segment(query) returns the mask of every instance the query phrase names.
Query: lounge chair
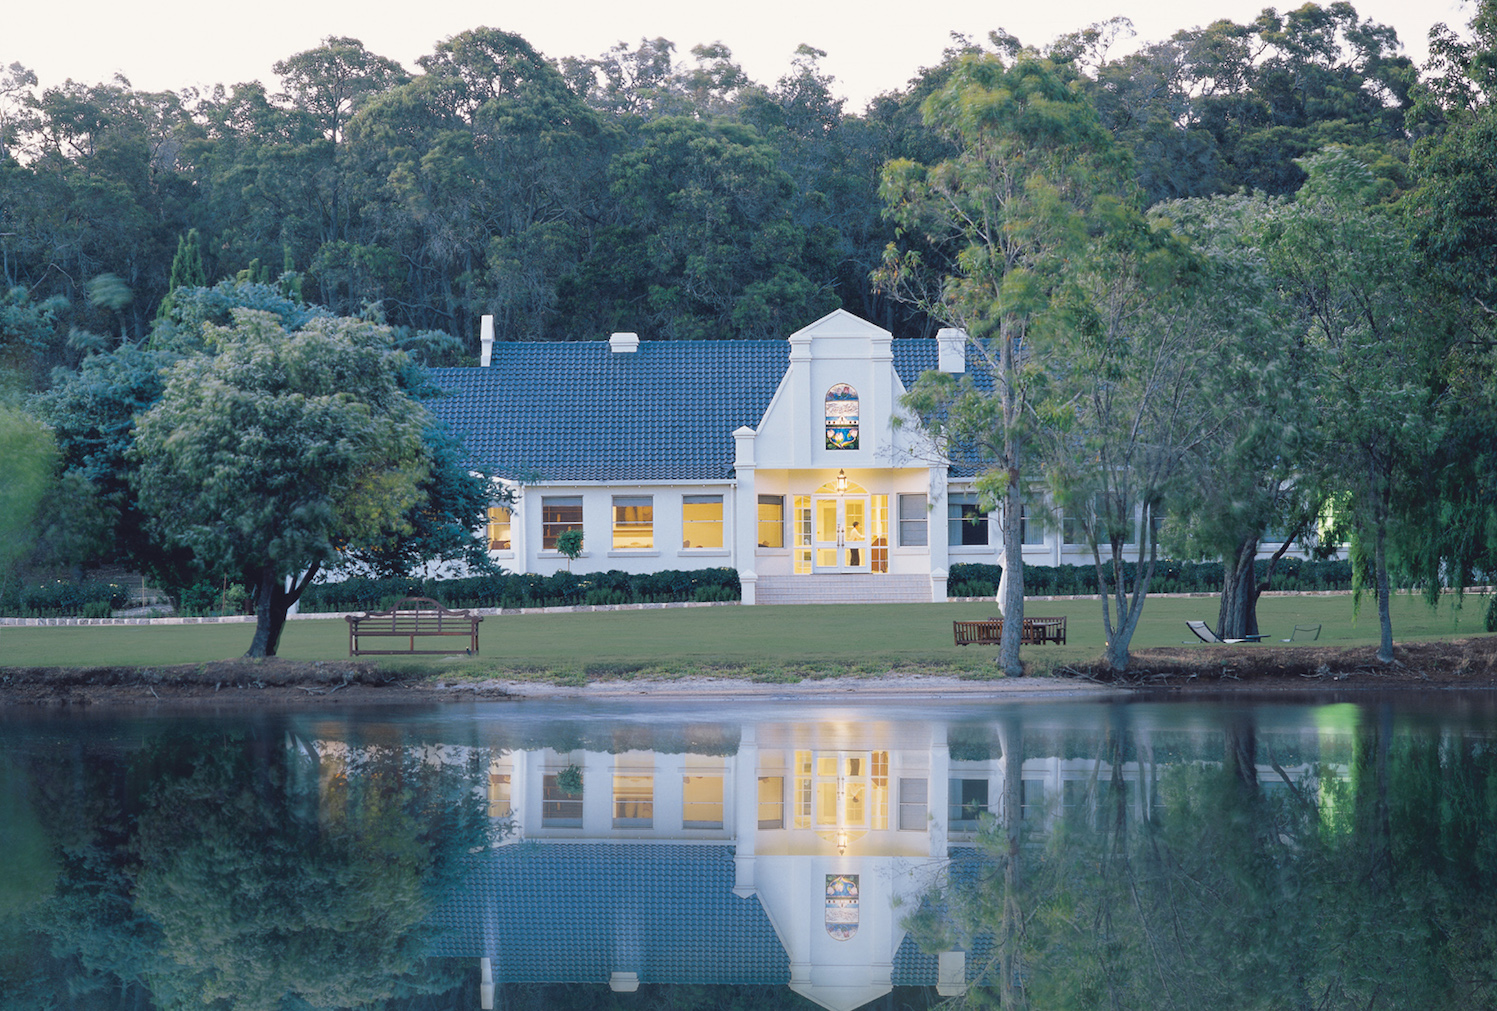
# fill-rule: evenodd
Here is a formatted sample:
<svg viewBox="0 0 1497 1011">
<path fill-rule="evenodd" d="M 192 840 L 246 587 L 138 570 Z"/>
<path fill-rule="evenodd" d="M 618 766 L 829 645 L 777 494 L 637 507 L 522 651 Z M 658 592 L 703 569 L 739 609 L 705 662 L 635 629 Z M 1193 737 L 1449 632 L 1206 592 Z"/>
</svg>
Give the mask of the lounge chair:
<svg viewBox="0 0 1497 1011">
<path fill-rule="evenodd" d="M 1317 640 L 1323 625 L 1317 624 L 1312 626 L 1306 625 L 1296 625 L 1290 637 L 1282 640 L 1282 642 L 1307 641 Z"/>
<path fill-rule="evenodd" d="M 1263 635 L 1259 634 L 1236 638 L 1222 639 L 1203 621 L 1197 621 L 1187 620 L 1186 624 L 1201 642 L 1216 644 L 1238 644 L 1246 642 L 1261 642 Z"/>
</svg>

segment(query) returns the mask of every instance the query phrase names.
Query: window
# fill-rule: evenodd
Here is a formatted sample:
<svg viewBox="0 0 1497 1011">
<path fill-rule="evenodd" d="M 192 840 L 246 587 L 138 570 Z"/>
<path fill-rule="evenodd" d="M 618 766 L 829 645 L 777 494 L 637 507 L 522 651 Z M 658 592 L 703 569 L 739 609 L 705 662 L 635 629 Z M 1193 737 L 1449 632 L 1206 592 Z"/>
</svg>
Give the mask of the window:
<svg viewBox="0 0 1497 1011">
<path fill-rule="evenodd" d="M 878 573 L 887 573 L 889 569 L 889 496 L 884 494 L 872 495 L 872 522 L 870 530 L 871 542 L 870 558 L 872 571 Z"/>
<path fill-rule="evenodd" d="M 1072 515 L 1064 515 L 1062 522 L 1062 532 L 1063 542 L 1068 545 L 1086 544 L 1086 534 L 1084 525 L 1079 517 Z"/>
<path fill-rule="evenodd" d="M 683 548 L 720 548 L 724 547 L 723 532 L 723 497 L 719 495 L 688 495 L 683 497 Z"/>
<path fill-rule="evenodd" d="M 927 779 L 909 778 L 899 778 L 899 799 L 898 829 L 902 831 L 922 831 L 926 829 L 928 816 L 928 783 Z"/>
<path fill-rule="evenodd" d="M 1021 506 L 1020 531 L 1020 540 L 1023 545 L 1038 545 L 1044 543 L 1044 531 L 1041 523 L 1032 517 L 1028 506 Z"/>
<path fill-rule="evenodd" d="M 927 498 L 925 494 L 902 494 L 898 496 L 899 502 L 899 542 L 901 546 L 928 546 L 927 525 Z"/>
<path fill-rule="evenodd" d="M 721 829 L 723 825 L 724 797 L 724 781 L 721 775 L 684 775 L 683 780 L 683 827 L 689 829 Z"/>
<path fill-rule="evenodd" d="M 825 398 L 825 448 L 829 450 L 857 450 L 859 443 L 859 398 L 855 388 L 844 383 L 831 386 Z"/>
<path fill-rule="evenodd" d="M 785 500 L 783 495 L 758 495 L 758 522 L 757 543 L 760 548 L 783 548 L 785 544 Z"/>
<path fill-rule="evenodd" d="M 614 496 L 613 501 L 613 522 L 612 545 L 614 550 L 645 550 L 653 548 L 653 508 L 651 496 Z"/>
<path fill-rule="evenodd" d="M 564 792 L 559 781 L 559 774 L 548 774 L 543 776 L 542 817 L 542 827 L 582 827 L 583 800 L 581 791 L 571 794 Z"/>
<path fill-rule="evenodd" d="M 542 497 L 542 550 L 555 550 L 558 536 L 571 529 L 581 530 L 583 525 L 582 497 L 578 496 L 563 496 L 559 497 Z"/>
<path fill-rule="evenodd" d="M 622 773 L 615 773 L 613 784 L 613 795 L 614 805 L 613 828 L 651 828 L 653 820 L 653 779 L 652 775 Z"/>
<path fill-rule="evenodd" d="M 948 828 L 952 831 L 975 831 L 978 827 L 978 819 L 988 808 L 988 783 L 986 779 L 949 779 L 948 784 Z"/>
<path fill-rule="evenodd" d="M 501 506 L 492 506 L 488 508 L 487 530 L 488 550 L 512 550 L 511 527 L 511 513 L 509 508 Z"/>
<path fill-rule="evenodd" d="M 759 776 L 758 781 L 758 829 L 780 829 L 784 827 L 784 776 Z"/>
<path fill-rule="evenodd" d="M 964 545 L 971 546 L 989 544 L 989 532 L 988 513 L 980 508 L 978 496 L 974 493 L 948 494 L 948 543 L 953 546 Z"/>
<path fill-rule="evenodd" d="M 1041 779 L 1022 779 L 1020 785 L 1020 817 L 1022 821 L 1031 821 L 1041 818 L 1045 812 L 1046 796 L 1046 782 Z"/>
<path fill-rule="evenodd" d="M 792 570 L 795 575 L 812 573 L 812 526 L 813 520 L 811 496 L 797 495 L 794 499 L 794 549 Z"/>
<path fill-rule="evenodd" d="M 490 772 L 489 779 L 488 800 L 489 804 L 488 813 L 490 818 L 501 818 L 508 817 L 511 813 L 511 775 L 507 773 Z"/>
</svg>

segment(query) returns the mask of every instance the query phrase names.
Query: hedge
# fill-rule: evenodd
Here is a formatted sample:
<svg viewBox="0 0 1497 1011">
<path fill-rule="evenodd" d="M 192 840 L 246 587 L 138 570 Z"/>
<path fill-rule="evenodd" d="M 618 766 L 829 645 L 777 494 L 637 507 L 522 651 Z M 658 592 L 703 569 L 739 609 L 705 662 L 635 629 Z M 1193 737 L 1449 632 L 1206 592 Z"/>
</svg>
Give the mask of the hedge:
<svg viewBox="0 0 1497 1011">
<path fill-rule="evenodd" d="M 565 571 L 549 576 L 508 573 L 452 579 L 386 578 L 353 577 L 342 581 L 312 584 L 304 593 L 298 610 L 305 612 L 386 610 L 404 596 L 428 596 L 451 608 L 507 608 L 700 601 L 731 601 L 740 599 L 741 591 L 737 570 L 728 567 L 695 570 L 670 570 L 654 573 L 628 573 L 617 570 L 580 574 Z"/>
<path fill-rule="evenodd" d="M 1284 558 L 1276 566 L 1269 586 L 1270 590 L 1301 591 L 1349 590 L 1353 587 L 1351 562 L 1335 560 L 1319 561 Z M 1222 590 L 1223 566 L 1220 561 L 1192 562 L 1160 560 L 1149 586 L 1150 593 L 1218 593 Z M 1026 565 L 1024 569 L 1025 595 L 1030 596 L 1090 595 L 1098 592 L 1095 566 L 1089 565 L 1068 565 L 1054 566 Z M 952 597 L 994 597 L 1003 568 L 994 564 L 958 563 L 951 566 L 948 581 L 948 595 Z M 1125 582 L 1131 590 L 1135 576 L 1136 563 L 1124 563 Z"/>
<path fill-rule="evenodd" d="M 0 612 L 7 616 L 30 617 L 77 617 L 94 618 L 109 617 L 112 611 L 126 607 L 130 596 L 128 588 L 118 584 L 95 581 L 76 583 L 57 580 L 38 584 L 19 584 L 8 587 L 0 601 Z"/>
</svg>

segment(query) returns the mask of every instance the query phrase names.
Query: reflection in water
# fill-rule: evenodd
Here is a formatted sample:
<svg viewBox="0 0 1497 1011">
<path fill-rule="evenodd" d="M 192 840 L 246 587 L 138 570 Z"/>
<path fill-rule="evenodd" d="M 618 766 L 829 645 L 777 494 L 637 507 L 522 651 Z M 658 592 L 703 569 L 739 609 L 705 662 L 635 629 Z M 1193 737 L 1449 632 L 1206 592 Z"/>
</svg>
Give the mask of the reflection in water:
<svg viewBox="0 0 1497 1011">
<path fill-rule="evenodd" d="M 1491 713 L 1397 711 L 1388 705 L 1264 706 L 1036 704 L 914 712 L 897 722 L 875 713 L 757 707 L 735 722 L 689 723 L 642 708 L 598 718 L 532 705 L 405 713 L 132 724 L 82 719 L 0 723 L 0 1007 L 145 1009 L 741 1007 L 926 1007 L 949 1000 L 1006 1007 L 1488 1007 L 1494 995 L 1497 772 Z"/>
</svg>

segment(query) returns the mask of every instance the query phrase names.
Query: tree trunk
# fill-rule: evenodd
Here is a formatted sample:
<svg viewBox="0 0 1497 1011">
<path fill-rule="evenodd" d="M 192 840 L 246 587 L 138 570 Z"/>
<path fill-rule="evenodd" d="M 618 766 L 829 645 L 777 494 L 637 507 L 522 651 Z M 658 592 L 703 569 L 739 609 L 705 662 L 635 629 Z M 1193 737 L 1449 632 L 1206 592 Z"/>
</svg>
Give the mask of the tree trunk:
<svg viewBox="0 0 1497 1011">
<path fill-rule="evenodd" d="M 286 579 L 270 566 L 263 567 L 257 574 L 254 599 L 256 619 L 256 629 L 246 657 L 271 657 L 276 655 L 290 607 L 296 603 L 319 569 L 319 565 L 314 562 L 299 580 L 294 580 L 290 588 L 286 588 Z"/>
<path fill-rule="evenodd" d="M 1223 587 L 1217 621 L 1217 634 L 1222 638 L 1241 638 L 1257 634 L 1255 603 L 1257 598 L 1256 561 L 1258 539 L 1256 535 L 1241 539 L 1232 555 L 1223 557 L 1224 572 Z"/>
<path fill-rule="evenodd" d="M 1375 564 L 1376 595 L 1380 629 L 1380 644 L 1377 656 L 1378 660 L 1385 663 L 1392 663 L 1394 659 L 1391 626 L 1390 603 L 1390 584 L 1386 560 L 1386 522 L 1380 516 L 1376 525 L 1374 566 Z"/>
<path fill-rule="evenodd" d="M 1023 627 L 1024 591 L 1022 548 L 1020 530 L 1022 506 L 1017 468 L 1010 468 L 1002 519 L 1002 531 L 1004 552 L 1000 610 L 1004 618 L 1000 643 L 1000 664 L 1006 677 L 1023 677 L 1023 670 L 1020 654 Z"/>
<path fill-rule="evenodd" d="M 1011 717 L 999 722 L 998 733 L 1002 750 L 1003 786 L 1003 800 L 1001 810 L 1004 845 L 1004 907 L 1001 920 L 1000 953 L 1000 1007 L 1013 1008 L 1019 1006 L 1021 968 L 1019 960 L 1023 936 L 1024 917 L 1019 900 L 1019 891 L 1022 885 L 1020 860 L 1021 854 L 1023 725 L 1018 717 Z"/>
</svg>

